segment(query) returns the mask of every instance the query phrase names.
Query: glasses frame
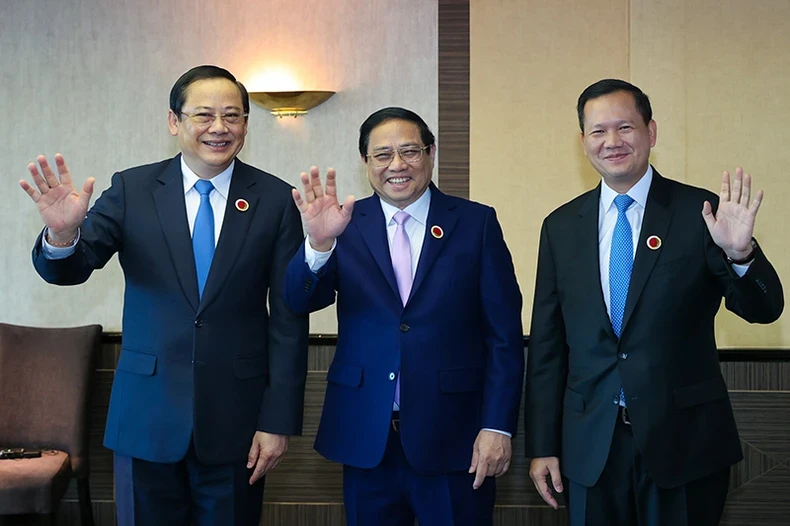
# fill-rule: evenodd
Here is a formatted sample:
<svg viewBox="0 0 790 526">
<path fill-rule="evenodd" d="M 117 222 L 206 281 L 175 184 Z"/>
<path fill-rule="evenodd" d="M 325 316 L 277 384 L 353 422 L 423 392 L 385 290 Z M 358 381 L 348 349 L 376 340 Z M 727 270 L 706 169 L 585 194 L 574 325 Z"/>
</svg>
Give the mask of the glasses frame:
<svg viewBox="0 0 790 526">
<path fill-rule="evenodd" d="M 376 154 L 366 154 L 366 157 L 374 167 L 381 168 L 389 167 L 394 160 L 396 155 L 406 164 L 415 164 L 421 161 L 425 155 L 425 151 L 429 149 L 433 144 L 418 148 L 421 153 L 417 159 L 409 160 L 404 159 L 400 152 L 403 150 L 407 150 L 414 149 L 414 147 L 409 146 L 393 150 L 386 150 L 393 153 L 392 159 L 385 164 L 378 164 L 374 156 Z"/>
<path fill-rule="evenodd" d="M 234 123 L 230 123 L 225 119 L 231 114 L 225 113 L 216 113 L 205 111 L 201 111 L 190 113 L 181 110 L 179 113 L 188 117 L 196 126 L 203 127 L 211 127 L 216 121 L 218 117 L 224 126 L 237 126 L 243 124 L 247 119 L 249 114 L 243 112 L 238 115 L 242 118 L 242 121 Z M 213 116 L 213 120 L 207 123 L 196 122 L 195 117 L 200 114 L 209 114 Z"/>
</svg>

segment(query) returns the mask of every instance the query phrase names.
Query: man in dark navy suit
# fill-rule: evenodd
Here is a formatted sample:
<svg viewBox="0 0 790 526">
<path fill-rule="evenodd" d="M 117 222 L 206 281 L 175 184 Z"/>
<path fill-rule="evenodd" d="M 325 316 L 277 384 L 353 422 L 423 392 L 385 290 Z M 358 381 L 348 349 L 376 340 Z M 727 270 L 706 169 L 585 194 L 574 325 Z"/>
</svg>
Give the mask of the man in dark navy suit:
<svg viewBox="0 0 790 526">
<path fill-rule="evenodd" d="M 360 127 L 359 152 L 375 195 L 356 202 L 349 196 L 342 207 L 338 204 L 334 170 L 328 169 L 326 187 L 322 187 L 317 167 L 302 176 L 303 193 L 293 192 L 309 237 L 289 265 L 285 294 L 290 308 L 303 313 L 319 310 L 337 301 L 338 346 L 327 376 L 327 391 L 315 447 L 326 458 L 344 464 L 344 502 L 349 526 L 413 526 L 415 518 L 423 525 L 491 525 L 495 495 L 494 478 L 508 470 L 520 399 L 524 364 L 520 293 L 509 253 L 493 208 L 443 194 L 431 182 L 436 147 L 433 134 L 419 115 L 401 108 L 386 108 L 373 113 Z"/>
<path fill-rule="evenodd" d="M 589 86 L 579 97 L 577 108 L 584 153 L 603 179 L 600 185 L 554 211 L 543 223 L 528 354 L 525 409 L 527 456 L 532 457 L 530 474 L 541 496 L 556 509 L 557 503 L 546 481 L 566 496 L 572 526 L 712 526 L 718 524 L 727 494 L 730 467 L 743 458 L 735 421 L 717 356 L 713 322 L 724 298 L 727 308 L 751 323 L 771 323 L 783 310 L 783 292 L 778 276 L 752 236 L 763 191 L 751 194 L 751 177 L 738 168 L 732 178 L 724 171 L 720 195 L 662 177 L 649 163 L 650 150 L 656 144 L 657 130 L 648 98 L 636 85 L 608 78 Z"/>
<path fill-rule="evenodd" d="M 123 317 L 123 345 L 114 380 L 104 444 L 115 452 L 116 499 L 120 526 L 257 525 L 260 521 L 264 474 L 277 465 L 288 446 L 288 436 L 301 433 L 307 345 L 307 318 L 288 311 L 281 296 L 286 266 L 303 239 L 300 218 L 287 184 L 236 159 L 246 137 L 249 100 L 246 90 L 228 71 L 214 66 L 199 66 L 185 73 L 175 84 L 170 95 L 169 129 L 178 140 L 182 153 L 172 159 L 115 173 L 110 186 L 88 211 L 95 179 L 89 177 L 80 194 L 74 186 L 62 155 L 55 155 L 58 178 L 42 155 L 29 168 L 36 186 L 20 181 L 47 225 L 32 250 L 35 268 L 46 281 L 61 285 L 80 284 L 118 252 L 126 283 Z"/>
</svg>

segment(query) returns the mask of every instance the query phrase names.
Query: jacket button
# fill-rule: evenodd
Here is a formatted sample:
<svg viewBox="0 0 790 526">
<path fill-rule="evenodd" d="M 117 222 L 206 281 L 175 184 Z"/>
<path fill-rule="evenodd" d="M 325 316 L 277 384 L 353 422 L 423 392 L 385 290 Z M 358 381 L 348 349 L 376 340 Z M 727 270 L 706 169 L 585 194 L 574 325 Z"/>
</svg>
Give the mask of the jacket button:
<svg viewBox="0 0 790 526">
<path fill-rule="evenodd" d="M 406 324 L 402 323 L 399 328 L 401 332 L 408 332 L 410 329 L 410 327 Z"/>
<path fill-rule="evenodd" d="M 389 375 L 389 380 L 393 381 L 396 377 L 396 374 L 394 372 L 390 372 Z"/>
<path fill-rule="evenodd" d="M 628 354 L 626 353 L 621 353 L 620 352 L 619 357 L 622 360 L 626 360 L 628 358 Z"/>
<path fill-rule="evenodd" d="M 203 321 L 199 319 L 196 319 L 194 323 L 194 326 L 198 328 L 201 328 L 203 325 Z"/>
</svg>

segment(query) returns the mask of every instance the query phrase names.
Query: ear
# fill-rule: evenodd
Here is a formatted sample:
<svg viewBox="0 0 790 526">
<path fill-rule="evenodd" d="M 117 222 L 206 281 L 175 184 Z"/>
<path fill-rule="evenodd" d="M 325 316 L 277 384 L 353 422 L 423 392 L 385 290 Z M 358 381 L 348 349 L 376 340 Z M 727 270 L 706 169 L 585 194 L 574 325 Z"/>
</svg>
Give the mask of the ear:
<svg viewBox="0 0 790 526">
<path fill-rule="evenodd" d="M 580 132 L 579 138 L 581 143 L 584 155 L 587 157 L 587 149 L 584 140 L 585 137 L 584 132 Z"/>
<path fill-rule="evenodd" d="M 172 136 L 177 136 L 179 131 L 179 127 L 180 123 L 177 115 L 171 110 L 169 110 L 168 115 L 168 127 L 170 132 Z"/>
<path fill-rule="evenodd" d="M 657 125 L 655 121 L 651 120 L 648 124 L 648 128 L 650 140 L 650 144 L 651 148 L 655 146 L 657 138 Z"/>
</svg>

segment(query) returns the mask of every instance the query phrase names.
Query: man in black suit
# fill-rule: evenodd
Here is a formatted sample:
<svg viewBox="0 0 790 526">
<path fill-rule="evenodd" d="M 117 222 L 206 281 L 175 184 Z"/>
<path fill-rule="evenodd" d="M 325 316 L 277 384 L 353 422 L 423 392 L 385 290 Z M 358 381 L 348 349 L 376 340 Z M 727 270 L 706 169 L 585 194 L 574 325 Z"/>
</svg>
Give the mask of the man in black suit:
<svg viewBox="0 0 790 526">
<path fill-rule="evenodd" d="M 119 524 L 153 526 L 212 525 L 257 526 L 260 522 L 264 474 L 277 465 L 288 444 L 288 436 L 301 433 L 307 346 L 307 317 L 295 315 L 283 304 L 282 289 L 287 264 L 303 240 L 301 221 L 288 184 L 237 159 L 246 137 L 250 98 L 230 72 L 214 66 L 198 66 L 181 76 L 171 90 L 168 124 L 182 151 L 175 158 L 115 173 L 110 186 L 87 211 L 95 180 L 88 178 L 80 194 L 74 186 L 62 155 L 55 155 L 58 177 L 43 156 L 29 166 L 36 188 L 22 180 L 20 184 L 36 204 L 46 226 L 32 251 L 36 269 L 47 282 L 63 285 L 80 284 L 118 252 L 126 283 L 123 319 L 123 346 L 115 374 L 104 442 L 115 454 L 116 496 Z"/>
<path fill-rule="evenodd" d="M 714 319 L 724 296 L 727 308 L 749 322 L 768 323 L 775 321 L 783 311 L 783 293 L 779 278 L 751 234 L 763 194 L 751 195 L 751 178 L 738 167 L 733 178 L 724 171 L 719 198 L 707 191 L 664 178 L 649 164 L 650 149 L 655 145 L 657 129 L 647 95 L 625 81 L 606 79 L 589 86 L 579 98 L 577 107 L 584 153 L 602 177 L 601 184 L 549 214 L 542 227 L 528 357 L 525 405 L 527 456 L 532 458 L 529 474 L 546 503 L 558 508 L 550 487 L 565 494 L 572 526 L 704 526 L 718 524 L 727 494 L 730 466 L 743 459 L 727 388 L 720 371 L 714 334 Z"/>
</svg>

